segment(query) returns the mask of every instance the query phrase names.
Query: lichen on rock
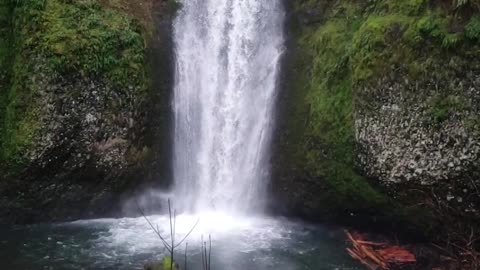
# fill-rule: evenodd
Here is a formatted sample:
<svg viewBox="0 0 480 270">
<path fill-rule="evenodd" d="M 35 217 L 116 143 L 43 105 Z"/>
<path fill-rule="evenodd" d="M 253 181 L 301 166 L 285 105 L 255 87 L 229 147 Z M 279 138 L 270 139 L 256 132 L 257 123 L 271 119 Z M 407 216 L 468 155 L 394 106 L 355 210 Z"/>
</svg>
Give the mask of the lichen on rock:
<svg viewBox="0 0 480 270">
<path fill-rule="evenodd" d="M 0 157 L 1 179 L 0 192 L 11 207 L 6 207 L 1 216 L 21 222 L 23 218 L 37 220 L 35 212 L 43 209 L 52 213 L 39 219 L 63 219 L 83 214 L 89 215 L 97 211 L 106 211 L 106 207 L 91 207 L 99 202 L 109 200 L 127 186 L 133 175 L 143 166 L 149 154 L 149 146 L 145 141 L 147 109 L 152 95 L 152 86 L 147 49 L 153 32 L 152 19 L 137 9 L 135 13 L 120 10 L 117 4 L 114 8 L 109 1 L 75 1 L 41 0 L 16 1 L 2 0 L 10 9 L 9 28 L 12 37 L 10 50 L 12 71 L 8 74 L 9 84 L 0 84 L 0 120 Z M 67 213 L 69 205 L 87 206 Z M 151 1 L 137 1 L 141 5 L 152 6 Z M 49 201 L 49 195 L 59 200 Z M 22 194 L 13 200 L 16 193 Z"/>
<path fill-rule="evenodd" d="M 283 112 L 276 148 L 274 192 L 288 207 L 307 217 L 326 220 L 332 217 L 358 223 L 404 224 L 398 228 L 420 225 L 416 230 L 428 234 L 434 226 L 446 227 L 438 213 L 449 207 L 455 211 L 456 221 L 479 222 L 480 195 L 478 191 L 479 159 L 479 79 L 478 10 L 467 2 L 457 7 L 448 2 L 416 0 L 406 1 L 392 0 L 370 1 L 331 1 L 315 0 L 290 2 L 290 27 L 291 43 L 284 74 L 283 95 L 280 101 Z"/>
</svg>

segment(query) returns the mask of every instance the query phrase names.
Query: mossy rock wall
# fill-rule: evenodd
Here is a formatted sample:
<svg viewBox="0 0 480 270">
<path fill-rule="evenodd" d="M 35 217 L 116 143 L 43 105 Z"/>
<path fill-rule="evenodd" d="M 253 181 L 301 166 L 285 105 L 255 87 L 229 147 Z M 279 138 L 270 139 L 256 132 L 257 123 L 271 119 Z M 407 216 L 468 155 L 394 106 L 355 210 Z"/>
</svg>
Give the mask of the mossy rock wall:
<svg viewBox="0 0 480 270">
<path fill-rule="evenodd" d="M 478 191 L 480 166 L 479 155 L 480 131 L 478 122 L 480 91 L 479 49 L 480 9 L 476 2 L 406 0 L 351 1 L 332 1 L 312 0 L 289 3 L 290 24 L 288 28 L 290 37 L 289 52 L 286 57 L 278 132 L 279 136 L 276 144 L 275 177 L 271 188 L 286 208 L 311 218 L 326 220 L 344 220 L 356 224 L 365 223 L 369 226 L 395 224 L 427 232 L 442 226 L 442 221 L 436 217 L 452 214 L 454 220 L 478 222 L 480 195 Z"/>
<path fill-rule="evenodd" d="M 10 67 L 1 74 L 0 93 L 0 204 L 0 222 L 24 222 L 85 217 L 107 212 L 113 208 L 113 198 L 132 185 L 131 181 L 140 181 L 143 176 L 138 175 L 151 157 L 152 143 L 147 138 L 150 129 L 146 120 L 154 100 L 160 104 L 168 103 L 158 100 L 160 92 L 164 94 L 163 99 L 168 100 L 167 88 L 153 89 L 148 48 L 155 42 L 152 12 L 153 1 L 94 1 L 32 0 L 20 1 L 0 0 L 0 13 L 7 9 L 8 16 L 0 21 L 0 35 L 8 37 L 7 42 L 0 42 L 0 66 Z"/>
</svg>

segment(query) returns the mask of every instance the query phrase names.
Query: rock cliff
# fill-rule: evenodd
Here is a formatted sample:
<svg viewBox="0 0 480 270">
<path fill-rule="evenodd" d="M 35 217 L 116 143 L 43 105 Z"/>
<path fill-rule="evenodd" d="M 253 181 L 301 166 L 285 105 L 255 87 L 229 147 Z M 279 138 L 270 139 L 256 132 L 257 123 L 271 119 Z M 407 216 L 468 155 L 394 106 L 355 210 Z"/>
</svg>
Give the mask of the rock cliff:
<svg viewBox="0 0 480 270">
<path fill-rule="evenodd" d="M 161 143 L 155 142 L 152 134 L 161 139 L 159 128 L 163 123 L 165 131 L 168 120 L 168 59 L 161 51 L 149 52 L 152 47 L 169 47 L 169 39 L 161 40 L 153 25 L 169 18 L 165 13 L 151 13 L 167 6 L 167 1 L 82 1 L 38 0 L 18 1 L 1 0 L 2 13 L 1 32 L 3 38 L 0 46 L 2 71 L 0 87 L 0 164 L 1 172 L 0 191 L 1 215 L 4 222 L 24 222 L 85 217 L 108 213 L 117 197 L 129 187 L 136 186 L 146 177 L 143 173 L 150 164 L 162 161 L 163 157 L 152 149 L 162 148 Z M 164 64 L 157 65 L 165 76 L 152 77 L 159 72 L 150 67 L 163 60 Z"/>
<path fill-rule="evenodd" d="M 426 1 L 422 0 L 336 1 L 295 1 L 289 4 L 290 16 L 289 31 L 290 41 L 282 87 L 280 122 L 276 144 L 275 175 L 272 189 L 286 209 L 292 209 L 302 216 L 323 220 L 341 220 L 370 227 L 395 228 L 428 234 L 452 230 L 450 223 L 462 223 L 465 227 L 478 225 L 480 206 L 480 162 L 479 158 L 480 134 L 479 118 L 480 80 L 480 6 L 474 1 Z"/>
</svg>

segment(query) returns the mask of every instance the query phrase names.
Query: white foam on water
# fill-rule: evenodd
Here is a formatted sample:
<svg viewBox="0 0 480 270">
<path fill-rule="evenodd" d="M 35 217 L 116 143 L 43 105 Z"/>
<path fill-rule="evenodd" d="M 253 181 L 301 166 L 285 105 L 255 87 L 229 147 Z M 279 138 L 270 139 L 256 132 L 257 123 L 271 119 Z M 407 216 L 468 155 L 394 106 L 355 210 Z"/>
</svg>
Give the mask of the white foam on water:
<svg viewBox="0 0 480 270">
<path fill-rule="evenodd" d="M 186 239 L 190 246 L 197 247 L 201 245 L 201 237 L 206 241 L 211 234 L 214 243 L 223 242 L 228 241 L 237 252 L 248 252 L 253 250 L 268 249 L 273 241 L 279 240 L 288 241 L 295 225 L 287 221 L 270 218 L 258 217 L 241 217 L 215 212 L 207 212 L 200 215 L 180 215 L 176 217 L 175 232 L 176 243 L 180 242 L 191 230 L 197 222 L 197 226 Z M 121 247 L 129 254 L 143 252 L 148 253 L 153 250 L 162 248 L 161 242 L 147 221 L 142 217 L 137 218 L 106 219 L 88 220 L 84 220 L 71 223 L 72 225 L 91 226 L 103 226 L 107 228 L 107 232 L 100 236 L 97 241 L 96 245 L 112 250 Z M 160 216 L 147 217 L 152 224 L 157 227 L 165 239 L 170 243 L 170 220 L 168 216 Z"/>
</svg>

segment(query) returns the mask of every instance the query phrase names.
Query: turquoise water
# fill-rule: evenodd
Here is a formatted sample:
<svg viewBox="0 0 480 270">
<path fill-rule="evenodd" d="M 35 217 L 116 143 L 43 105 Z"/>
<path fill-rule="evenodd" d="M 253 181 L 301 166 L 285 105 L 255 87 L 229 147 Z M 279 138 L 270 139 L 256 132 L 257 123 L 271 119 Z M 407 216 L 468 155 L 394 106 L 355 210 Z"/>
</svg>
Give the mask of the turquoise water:
<svg viewBox="0 0 480 270">
<path fill-rule="evenodd" d="M 282 270 L 363 269 L 346 254 L 343 232 L 339 229 L 325 227 L 279 219 L 259 218 L 242 219 L 219 215 L 206 215 L 200 217 L 200 222 L 188 239 L 188 269 L 201 269 L 200 239 L 210 234 L 212 238 L 211 265 L 213 270 Z M 143 218 L 125 218 L 92 220 L 61 224 L 50 224 L 10 227 L 2 227 L 0 238 L 0 256 L 2 269 L 117 269 L 143 269 L 143 264 L 149 261 L 161 259 L 166 252 L 161 243 Z M 198 217 L 188 216 L 181 216 L 177 219 L 176 238 L 180 239 L 187 233 Z M 168 219 L 164 216 L 153 216 L 148 218 L 159 227 L 162 232 L 168 232 Z M 184 246 L 183 244 L 176 259 L 182 268 L 184 262 Z"/>
</svg>

